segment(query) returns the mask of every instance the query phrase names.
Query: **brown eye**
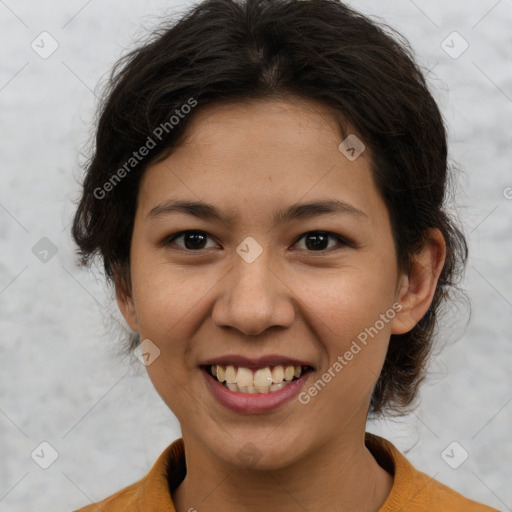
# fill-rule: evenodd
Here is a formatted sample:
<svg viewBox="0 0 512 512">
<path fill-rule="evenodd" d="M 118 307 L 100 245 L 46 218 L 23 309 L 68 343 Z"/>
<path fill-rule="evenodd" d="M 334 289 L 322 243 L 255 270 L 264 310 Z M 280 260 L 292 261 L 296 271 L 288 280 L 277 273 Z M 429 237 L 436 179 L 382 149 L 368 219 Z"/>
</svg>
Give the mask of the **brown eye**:
<svg viewBox="0 0 512 512">
<path fill-rule="evenodd" d="M 177 245 L 181 248 L 186 250 L 195 251 L 201 250 L 206 248 L 205 245 L 209 236 L 206 232 L 200 231 L 184 231 L 175 235 L 174 235 L 166 240 L 166 245 L 173 243 Z M 176 244 L 176 240 L 183 239 L 183 246 Z"/>
<path fill-rule="evenodd" d="M 304 243 L 306 250 L 314 252 L 320 252 L 331 249 L 333 246 L 329 247 L 329 239 L 334 239 L 338 241 L 341 245 L 348 245 L 346 240 L 345 240 L 340 236 L 329 232 L 323 231 L 311 231 L 301 236 L 300 240 L 304 239 Z"/>
</svg>

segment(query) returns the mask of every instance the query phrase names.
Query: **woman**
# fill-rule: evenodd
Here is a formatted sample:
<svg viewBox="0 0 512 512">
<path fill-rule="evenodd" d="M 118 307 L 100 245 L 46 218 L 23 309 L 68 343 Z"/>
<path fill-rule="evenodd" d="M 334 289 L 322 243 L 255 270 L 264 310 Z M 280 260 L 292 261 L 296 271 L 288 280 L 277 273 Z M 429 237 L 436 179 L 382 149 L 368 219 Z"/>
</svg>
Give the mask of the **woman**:
<svg viewBox="0 0 512 512">
<path fill-rule="evenodd" d="M 134 333 L 131 346 L 141 358 L 158 393 L 179 420 L 183 436 L 165 450 L 146 477 L 83 511 L 227 511 L 235 510 L 484 511 L 493 509 L 468 499 L 415 469 L 389 441 L 365 432 L 367 417 L 404 412 L 413 405 L 428 359 L 438 312 L 463 268 L 467 254 L 465 238 L 443 209 L 448 177 L 446 135 L 441 115 L 407 46 L 368 19 L 335 0 L 209 0 L 193 8 L 177 23 L 155 32 L 151 40 L 122 59 L 116 67 L 101 110 L 94 153 L 88 167 L 72 231 L 85 265 L 98 254 L 115 289 L 119 308 Z"/>
</svg>

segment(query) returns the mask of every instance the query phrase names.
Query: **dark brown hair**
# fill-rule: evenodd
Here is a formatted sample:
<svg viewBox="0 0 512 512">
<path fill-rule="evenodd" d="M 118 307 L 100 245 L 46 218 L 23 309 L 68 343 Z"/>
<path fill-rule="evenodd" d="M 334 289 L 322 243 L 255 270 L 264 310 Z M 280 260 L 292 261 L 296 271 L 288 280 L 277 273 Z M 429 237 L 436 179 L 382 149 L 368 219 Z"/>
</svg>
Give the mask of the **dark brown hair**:
<svg viewBox="0 0 512 512">
<path fill-rule="evenodd" d="M 291 94 L 320 101 L 341 117 L 346 126 L 340 126 L 343 134 L 349 125 L 355 129 L 371 152 L 374 178 L 390 214 L 399 268 L 407 271 L 412 255 L 423 245 L 428 228 L 439 228 L 446 242 L 447 256 L 430 309 L 411 331 L 401 336 L 392 335 L 385 362 L 372 396 L 369 414 L 406 412 L 416 396 L 432 346 L 439 310 L 463 270 L 467 257 L 467 246 L 464 236 L 444 209 L 451 169 L 448 164 L 446 132 L 441 114 L 407 41 L 390 27 L 373 21 L 335 0 L 208 0 L 193 7 L 177 21 L 164 23 L 140 46 L 118 61 L 111 74 L 101 103 L 93 153 L 88 163 L 81 196 L 72 229 L 84 266 L 96 255 L 101 256 L 108 281 L 129 287 L 129 254 L 140 179 L 149 164 L 164 157 L 183 140 L 188 121 L 202 106 L 212 103 L 282 97 Z M 148 145 L 148 137 L 156 143 L 146 159 L 133 160 L 133 151 Z M 193 113 L 182 107 L 196 101 Z M 179 115 L 180 121 L 174 124 L 170 117 Z"/>
</svg>

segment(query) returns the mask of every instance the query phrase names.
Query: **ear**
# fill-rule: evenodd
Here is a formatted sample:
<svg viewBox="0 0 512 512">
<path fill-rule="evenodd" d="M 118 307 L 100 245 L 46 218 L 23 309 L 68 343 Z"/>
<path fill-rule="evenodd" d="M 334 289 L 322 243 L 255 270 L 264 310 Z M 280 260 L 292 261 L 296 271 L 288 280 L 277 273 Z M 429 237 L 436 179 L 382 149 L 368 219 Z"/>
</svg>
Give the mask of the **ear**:
<svg viewBox="0 0 512 512">
<path fill-rule="evenodd" d="M 115 282 L 116 298 L 119 309 L 130 328 L 134 331 L 138 332 L 138 321 L 132 295 L 131 285 L 129 273 L 129 270 L 126 270 L 117 268 L 114 272 L 115 276 L 114 280 Z"/>
<path fill-rule="evenodd" d="M 430 306 L 436 289 L 438 280 L 444 265 L 446 254 L 446 243 L 439 229 L 429 229 L 427 237 L 421 249 L 413 256 L 409 273 L 401 276 L 397 294 L 397 300 L 402 306 L 393 320 L 391 327 L 391 334 L 404 334 L 412 330 L 425 314 Z"/>
</svg>

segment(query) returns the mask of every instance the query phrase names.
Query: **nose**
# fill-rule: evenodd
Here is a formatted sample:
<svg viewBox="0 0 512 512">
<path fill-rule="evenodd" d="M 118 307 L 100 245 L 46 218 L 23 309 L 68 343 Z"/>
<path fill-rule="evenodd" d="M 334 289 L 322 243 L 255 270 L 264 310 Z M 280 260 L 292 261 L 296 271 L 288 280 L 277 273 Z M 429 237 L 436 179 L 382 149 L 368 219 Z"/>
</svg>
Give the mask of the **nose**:
<svg viewBox="0 0 512 512">
<path fill-rule="evenodd" d="M 235 260 L 234 266 L 222 281 L 222 291 L 213 307 L 212 318 L 216 325 L 220 327 L 231 327 L 246 335 L 255 336 L 263 333 L 271 327 L 288 327 L 293 324 L 295 317 L 294 301 L 290 283 L 286 283 L 278 270 L 269 266 L 269 261 L 264 252 L 253 262 L 249 263 L 238 257 Z"/>
</svg>

